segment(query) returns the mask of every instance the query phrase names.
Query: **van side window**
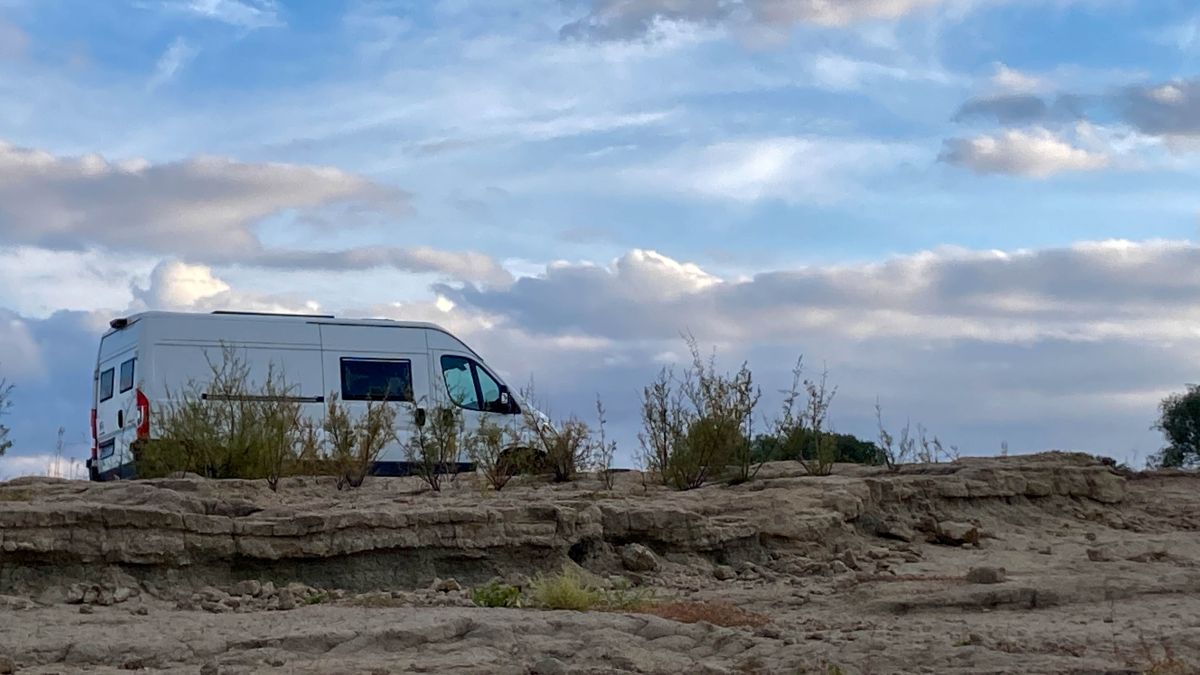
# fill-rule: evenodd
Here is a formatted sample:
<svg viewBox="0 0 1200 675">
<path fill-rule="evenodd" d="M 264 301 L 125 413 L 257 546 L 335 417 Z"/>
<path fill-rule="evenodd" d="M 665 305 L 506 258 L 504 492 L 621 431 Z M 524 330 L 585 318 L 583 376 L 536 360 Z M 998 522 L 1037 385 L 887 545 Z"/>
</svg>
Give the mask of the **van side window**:
<svg viewBox="0 0 1200 675">
<path fill-rule="evenodd" d="M 463 357 L 446 355 L 440 358 L 447 389 L 453 402 L 466 409 L 505 414 L 513 414 L 520 411 L 515 404 L 502 402 L 501 384 L 481 366 L 473 360 Z"/>
<path fill-rule="evenodd" d="M 447 390 L 452 401 L 461 407 L 472 410 L 480 410 L 479 397 L 472 371 L 472 364 L 470 360 L 462 357 L 445 355 L 441 357 L 441 365 Z"/>
<path fill-rule="evenodd" d="M 134 374 L 136 358 L 131 358 L 120 365 L 120 383 L 119 392 L 124 393 L 132 389 L 134 385 Z"/>
<path fill-rule="evenodd" d="M 482 367 L 477 364 L 473 364 L 476 372 L 483 404 L 483 410 L 489 412 L 504 413 L 508 412 L 507 406 L 501 402 L 501 393 L 500 384 L 493 378 Z"/>
<path fill-rule="evenodd" d="M 350 358 L 342 358 L 340 362 L 342 395 L 343 400 L 352 401 L 413 401 L 412 369 L 410 360 L 393 360 Z"/>
<path fill-rule="evenodd" d="M 102 372 L 100 376 L 100 381 L 99 400 L 102 402 L 112 398 L 114 393 L 114 369 L 110 368 Z"/>
</svg>

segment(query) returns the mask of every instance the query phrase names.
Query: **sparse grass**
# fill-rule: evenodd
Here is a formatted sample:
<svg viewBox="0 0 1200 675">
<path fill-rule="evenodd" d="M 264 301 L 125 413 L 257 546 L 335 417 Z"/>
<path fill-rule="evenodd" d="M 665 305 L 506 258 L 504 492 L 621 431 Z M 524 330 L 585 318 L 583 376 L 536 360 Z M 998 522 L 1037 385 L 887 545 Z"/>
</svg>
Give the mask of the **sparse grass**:
<svg viewBox="0 0 1200 675">
<path fill-rule="evenodd" d="M 330 599 L 329 594 L 322 592 L 318 592 L 304 598 L 303 603 L 306 605 L 315 605 L 324 603 Z"/>
<path fill-rule="evenodd" d="M 594 609 L 601 605 L 605 595 L 576 567 L 565 566 L 558 574 L 547 576 L 543 575 L 536 578 L 531 585 L 530 594 L 537 605 L 549 609 L 561 609 L 583 611 Z"/>
<path fill-rule="evenodd" d="M 654 604 L 648 603 L 631 610 L 637 613 L 648 614 L 683 623 L 692 623 L 705 622 L 722 627 L 759 627 L 767 624 L 770 620 L 767 616 L 746 611 L 730 604 L 709 602 L 672 602 L 670 603 Z"/>
<path fill-rule="evenodd" d="M 0 489 L 0 502 L 28 502 L 32 500 L 33 494 L 32 490 L 28 488 L 8 488 L 4 489 Z"/>
<path fill-rule="evenodd" d="M 522 606 L 523 595 L 518 587 L 493 581 L 483 586 L 472 589 L 471 596 L 472 600 L 477 606 L 486 607 L 504 607 L 509 608 Z"/>
</svg>

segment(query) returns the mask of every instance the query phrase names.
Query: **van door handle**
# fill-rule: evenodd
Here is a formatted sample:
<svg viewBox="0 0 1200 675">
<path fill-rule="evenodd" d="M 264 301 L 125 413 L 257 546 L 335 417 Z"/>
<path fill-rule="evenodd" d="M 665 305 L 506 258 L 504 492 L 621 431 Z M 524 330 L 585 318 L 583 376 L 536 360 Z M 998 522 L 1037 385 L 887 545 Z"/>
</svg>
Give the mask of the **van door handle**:
<svg viewBox="0 0 1200 675">
<path fill-rule="evenodd" d="M 117 428 L 122 430 L 124 420 L 123 411 L 118 409 L 117 414 Z"/>
<path fill-rule="evenodd" d="M 418 427 L 422 427 L 425 425 L 426 417 L 426 412 L 424 408 L 417 407 L 415 411 L 415 422 Z"/>
</svg>

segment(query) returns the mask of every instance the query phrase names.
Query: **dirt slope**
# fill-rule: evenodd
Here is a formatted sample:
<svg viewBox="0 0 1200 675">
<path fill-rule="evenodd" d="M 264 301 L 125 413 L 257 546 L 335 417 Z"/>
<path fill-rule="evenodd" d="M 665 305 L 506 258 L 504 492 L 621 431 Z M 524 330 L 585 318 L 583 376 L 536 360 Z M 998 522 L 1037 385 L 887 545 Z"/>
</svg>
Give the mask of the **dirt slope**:
<svg viewBox="0 0 1200 675">
<path fill-rule="evenodd" d="M 793 463 L 768 464 L 754 483 L 677 493 L 642 482 L 640 474 L 621 474 L 612 493 L 595 481 L 553 486 L 530 479 L 497 493 L 483 492 L 469 476 L 441 494 L 426 493 L 415 479 L 376 479 L 357 491 L 340 492 L 326 479 L 287 479 L 277 495 L 258 482 L 179 479 L 101 485 L 28 478 L 0 484 L 0 673 L 103 672 L 143 668 L 163 672 L 759 673 L 1193 673 L 1200 663 L 1200 478 L 1184 474 L 1123 475 L 1084 455 L 1051 454 L 909 467 L 899 474 L 846 465 L 829 477 L 807 477 Z M 518 584 L 576 563 L 608 585 L 629 583 L 658 602 L 720 621 L 734 609 L 763 620 L 730 627 L 676 621 L 640 612 L 578 612 L 473 607 L 467 589 L 497 577 Z"/>
</svg>

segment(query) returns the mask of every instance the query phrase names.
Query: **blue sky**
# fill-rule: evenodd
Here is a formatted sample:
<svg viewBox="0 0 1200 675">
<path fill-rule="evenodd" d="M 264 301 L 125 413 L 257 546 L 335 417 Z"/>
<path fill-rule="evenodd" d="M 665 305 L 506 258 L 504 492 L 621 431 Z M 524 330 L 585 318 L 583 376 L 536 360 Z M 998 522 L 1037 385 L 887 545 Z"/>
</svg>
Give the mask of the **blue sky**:
<svg viewBox="0 0 1200 675">
<path fill-rule="evenodd" d="M 1200 10 L 1184 0 L 603 0 L 287 2 L 283 0 L 0 0 L 0 372 L 16 384 L 12 449 L 0 475 L 42 470 L 60 424 L 76 457 L 86 454 L 87 389 L 98 330 L 113 316 L 141 309 L 323 309 L 341 314 L 436 320 L 459 332 L 516 382 L 533 375 L 559 412 L 588 415 L 593 396 L 603 395 L 626 460 L 635 454 L 637 394 L 658 368 L 680 357 L 679 332 L 688 328 L 732 363 L 749 357 L 773 405 L 796 354 L 827 365 L 840 388 L 832 418 L 842 430 L 871 436 L 876 395 L 896 420 L 918 419 L 970 453 L 1067 447 L 1127 458 L 1156 450 L 1159 440 L 1150 428 L 1158 398 L 1200 378 L 1187 368 L 1200 356 L 1199 304 Z"/>
</svg>

